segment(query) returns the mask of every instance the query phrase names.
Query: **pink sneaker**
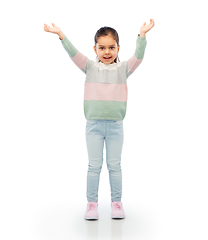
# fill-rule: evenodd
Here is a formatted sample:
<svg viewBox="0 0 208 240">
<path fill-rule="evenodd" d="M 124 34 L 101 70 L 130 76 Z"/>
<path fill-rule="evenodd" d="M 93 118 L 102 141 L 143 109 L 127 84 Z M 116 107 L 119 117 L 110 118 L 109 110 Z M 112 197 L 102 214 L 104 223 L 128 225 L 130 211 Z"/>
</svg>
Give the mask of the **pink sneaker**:
<svg viewBox="0 0 208 240">
<path fill-rule="evenodd" d="M 114 201 L 116 202 L 111 202 L 111 206 L 112 210 L 111 217 L 114 218 L 125 218 L 125 215 L 122 203 L 121 201 Z"/>
<path fill-rule="evenodd" d="M 85 219 L 89 220 L 94 219 L 98 219 L 98 213 L 97 209 L 98 207 L 98 203 L 96 202 L 88 202 L 86 211 L 85 215 Z"/>
</svg>

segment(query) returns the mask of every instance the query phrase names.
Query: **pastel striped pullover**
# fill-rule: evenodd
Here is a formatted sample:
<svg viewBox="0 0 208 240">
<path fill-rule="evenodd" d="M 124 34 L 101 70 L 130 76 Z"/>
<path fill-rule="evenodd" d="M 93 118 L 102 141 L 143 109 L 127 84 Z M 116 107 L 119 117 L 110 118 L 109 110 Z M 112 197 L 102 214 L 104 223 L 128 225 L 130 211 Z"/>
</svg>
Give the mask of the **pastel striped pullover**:
<svg viewBox="0 0 208 240">
<path fill-rule="evenodd" d="M 127 95 L 128 91 L 127 86 L 127 79 L 135 70 L 142 62 L 146 46 L 146 37 L 141 37 L 138 35 L 136 43 L 136 50 L 133 56 L 127 61 L 120 62 L 114 63 L 108 65 L 101 62 L 96 62 L 89 59 L 77 50 L 65 35 L 64 39 L 60 41 L 72 60 L 86 75 L 84 94 L 84 113 L 86 119 L 92 119 L 115 120 L 123 120 L 126 114 L 127 102 Z"/>
</svg>

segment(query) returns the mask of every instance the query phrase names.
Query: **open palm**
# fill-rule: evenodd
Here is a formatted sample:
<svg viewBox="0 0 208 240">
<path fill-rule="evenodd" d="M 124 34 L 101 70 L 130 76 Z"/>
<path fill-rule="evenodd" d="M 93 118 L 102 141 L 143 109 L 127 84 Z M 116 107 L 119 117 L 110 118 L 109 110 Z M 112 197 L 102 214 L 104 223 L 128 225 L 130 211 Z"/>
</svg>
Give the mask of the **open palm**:
<svg viewBox="0 0 208 240">
<path fill-rule="evenodd" d="M 152 28 L 155 24 L 153 19 L 150 19 L 150 25 L 149 23 L 146 27 L 146 22 L 144 23 L 140 29 L 140 32 L 146 33 L 147 32 Z"/>
<path fill-rule="evenodd" d="M 49 25 L 44 24 L 44 30 L 47 32 L 49 32 L 57 34 L 59 34 L 61 31 L 62 30 L 53 23 L 52 24 L 53 27 L 47 26 Z"/>
</svg>

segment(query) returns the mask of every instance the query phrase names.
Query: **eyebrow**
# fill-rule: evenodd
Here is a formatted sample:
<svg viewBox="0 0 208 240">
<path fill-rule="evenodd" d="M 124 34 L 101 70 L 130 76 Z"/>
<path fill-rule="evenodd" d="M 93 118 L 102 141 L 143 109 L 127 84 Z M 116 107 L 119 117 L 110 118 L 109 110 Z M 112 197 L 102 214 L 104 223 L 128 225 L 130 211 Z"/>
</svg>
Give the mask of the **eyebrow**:
<svg viewBox="0 0 208 240">
<path fill-rule="evenodd" d="M 108 45 L 111 46 L 115 46 L 117 44 L 111 44 L 113 45 Z M 98 44 L 100 46 L 104 46 L 106 45 Z"/>
</svg>

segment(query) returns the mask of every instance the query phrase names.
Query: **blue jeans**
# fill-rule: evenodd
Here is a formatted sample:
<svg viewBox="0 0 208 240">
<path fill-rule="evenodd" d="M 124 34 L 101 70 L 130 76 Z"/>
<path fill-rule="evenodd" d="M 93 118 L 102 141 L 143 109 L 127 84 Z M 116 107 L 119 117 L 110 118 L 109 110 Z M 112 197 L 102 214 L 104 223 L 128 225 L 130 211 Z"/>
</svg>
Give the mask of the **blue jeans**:
<svg viewBox="0 0 208 240">
<path fill-rule="evenodd" d="M 87 120 L 86 127 L 86 139 L 88 154 L 89 161 L 87 177 L 87 201 L 98 202 L 98 193 L 100 174 L 102 168 L 103 160 L 103 152 L 104 142 L 105 140 L 106 152 L 106 160 L 107 166 L 109 173 L 109 178 L 111 189 L 111 201 L 121 201 L 122 193 L 122 183 L 121 160 L 121 156 L 124 136 L 123 131 L 123 120 L 115 121 L 117 120 Z"/>
</svg>

